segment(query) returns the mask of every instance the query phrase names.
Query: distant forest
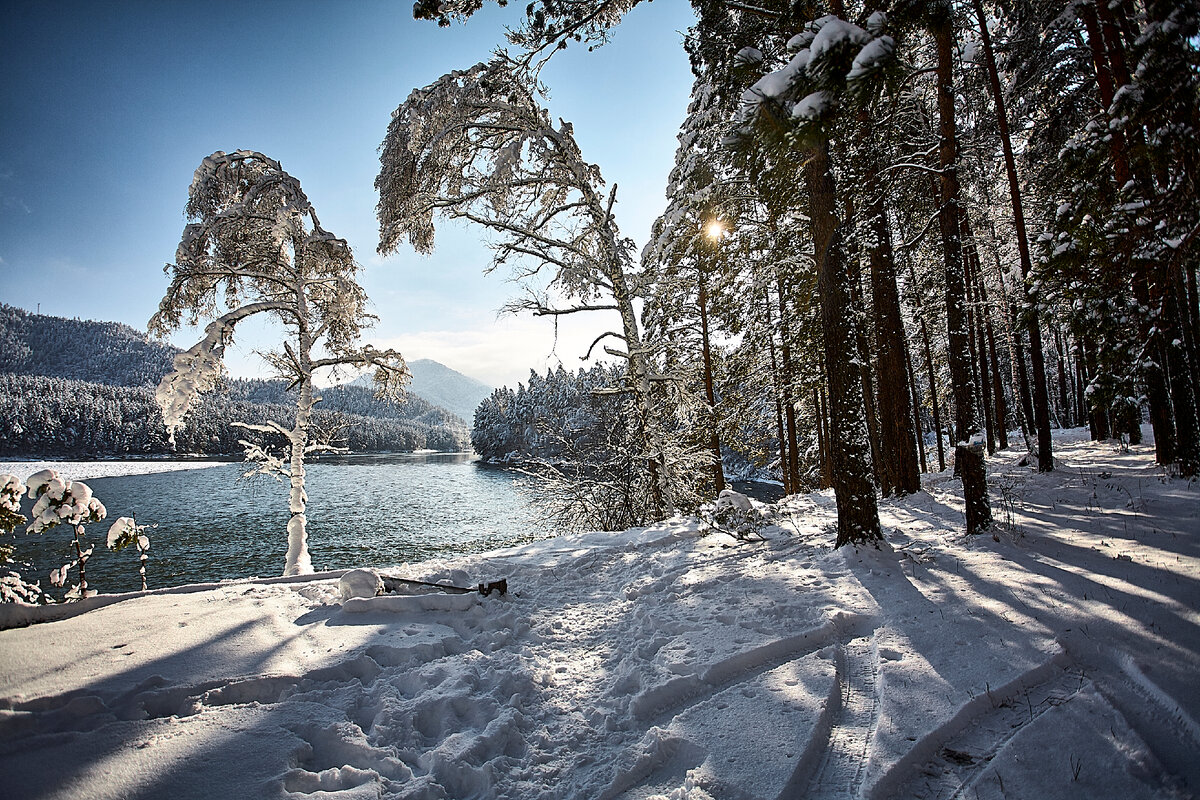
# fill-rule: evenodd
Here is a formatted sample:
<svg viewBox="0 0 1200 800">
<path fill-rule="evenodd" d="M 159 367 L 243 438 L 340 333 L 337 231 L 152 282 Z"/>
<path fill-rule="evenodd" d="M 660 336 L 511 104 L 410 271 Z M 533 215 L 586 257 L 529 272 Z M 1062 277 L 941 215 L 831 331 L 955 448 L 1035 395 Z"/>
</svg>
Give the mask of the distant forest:
<svg viewBox="0 0 1200 800">
<path fill-rule="evenodd" d="M 177 350 L 122 324 L 37 315 L 0 303 L 0 455 L 91 456 L 185 453 L 220 455 L 241 454 L 240 439 L 256 440 L 262 436 L 228 424 L 233 421 L 262 424 L 270 420 L 285 424 L 294 413 L 294 399 L 282 381 L 229 379 L 219 392 L 206 396 L 176 436 L 176 448 L 171 449 L 153 389 L 170 368 Z M 407 451 L 422 449 L 457 451 L 469 448 L 469 433 L 463 422 L 449 412 L 412 395 L 397 405 L 375 399 L 369 388 L 348 385 L 325 389 L 313 419 L 319 433 L 356 452 Z"/>
</svg>

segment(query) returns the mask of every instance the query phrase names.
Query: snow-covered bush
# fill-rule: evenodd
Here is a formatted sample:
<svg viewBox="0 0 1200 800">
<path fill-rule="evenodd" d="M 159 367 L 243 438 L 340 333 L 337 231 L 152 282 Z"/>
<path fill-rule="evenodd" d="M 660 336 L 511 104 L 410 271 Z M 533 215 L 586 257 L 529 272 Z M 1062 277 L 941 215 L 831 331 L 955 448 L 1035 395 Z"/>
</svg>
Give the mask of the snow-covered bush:
<svg viewBox="0 0 1200 800">
<path fill-rule="evenodd" d="M 753 538 L 762 538 L 761 529 L 767 524 L 767 520 L 747 496 L 730 489 L 721 490 L 709 519 L 702 516 L 702 520 L 709 528 L 730 534 L 741 540 L 749 540 Z"/>
<path fill-rule="evenodd" d="M 130 517 L 119 517 L 110 528 L 107 537 L 107 547 L 112 550 L 119 551 L 131 545 L 135 545 L 139 553 L 139 572 L 141 579 L 141 588 L 144 592 L 147 588 L 145 564 L 148 558 L 147 554 L 150 547 L 150 541 L 145 532 L 150 526 L 138 525 L 135 519 Z"/>
<path fill-rule="evenodd" d="M 26 486 L 17 476 L 5 473 L 0 475 L 0 532 L 10 533 L 17 527 L 26 522 L 26 518 L 20 514 L 20 501 L 26 490 Z"/>
<path fill-rule="evenodd" d="M 5 473 L 0 475 L 0 533 L 12 533 L 17 527 L 26 522 L 26 518 L 20 513 L 20 501 L 27 488 L 17 476 Z M 0 563 L 7 562 L 11 556 L 13 549 L 12 545 L 6 544 L 0 544 Z"/>
<path fill-rule="evenodd" d="M 85 483 L 63 479 L 55 470 L 48 469 L 36 473 L 27 480 L 27 493 L 35 502 L 31 512 L 32 520 L 27 529 L 27 533 L 41 533 L 63 523 L 74 527 L 73 545 L 75 550 L 75 560 L 50 572 L 50 582 L 56 586 L 65 586 L 69 569 L 79 566 L 79 582 L 67 591 L 65 599 L 79 599 L 97 594 L 89 589 L 86 579 L 86 563 L 92 552 L 92 547 L 82 548 L 86 524 L 102 520 L 108 515 L 104 506 Z"/>
</svg>

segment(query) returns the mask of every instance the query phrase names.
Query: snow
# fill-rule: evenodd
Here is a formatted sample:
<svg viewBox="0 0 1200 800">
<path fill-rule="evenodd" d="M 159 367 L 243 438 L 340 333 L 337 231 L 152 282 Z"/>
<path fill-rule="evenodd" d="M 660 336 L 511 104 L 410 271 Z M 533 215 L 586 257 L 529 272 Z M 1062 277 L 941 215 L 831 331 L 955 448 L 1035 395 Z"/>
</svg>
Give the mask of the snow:
<svg viewBox="0 0 1200 800">
<path fill-rule="evenodd" d="M 965 538 L 960 484 L 947 472 L 926 476 L 922 492 L 879 505 L 888 545 L 882 550 L 831 549 L 834 501 L 830 492 L 793 497 L 771 509 L 766 542 L 742 542 L 681 519 L 623 533 L 571 535 L 477 556 L 380 569 L 379 574 L 461 585 L 507 578 L 507 596 L 429 592 L 341 598 L 338 574 L 196 586 L 89 600 L 44 612 L 74 615 L 0 634 L 0 765 L 5 797 L 529 798 L 1026 797 L 1187 797 L 1199 787 L 1200 550 L 1200 489 L 1155 467 L 1152 447 L 1089 442 L 1078 429 L 1056 438 L 1056 472 L 1041 474 L 1018 464 L 1021 452 L 1004 451 L 988 461 L 996 534 Z"/>
<path fill-rule="evenodd" d="M 830 92 L 820 90 L 807 95 L 795 104 L 791 113 L 794 118 L 801 119 L 816 119 L 826 112 L 833 102 L 833 98 Z"/>
<path fill-rule="evenodd" d="M 810 47 L 812 60 L 818 60 L 831 51 L 851 44 L 863 45 L 870 41 L 871 37 L 866 31 L 854 24 L 830 16 L 819 29 Z"/>
<path fill-rule="evenodd" d="M 847 80 L 853 81 L 869 74 L 885 61 L 890 58 L 895 48 L 895 41 L 889 36 L 881 36 L 870 41 L 863 47 L 853 61 L 851 70 L 847 75 Z"/>
<path fill-rule="evenodd" d="M 47 461 L 28 460 L 24 461 L 0 461 L 0 469 L 16 475 L 31 475 L 40 471 L 51 470 L 61 474 L 68 475 L 77 480 L 90 480 L 100 478 L 150 474 L 221 466 L 230 462 L 212 461 L 170 461 L 164 460 L 142 461 Z"/>
</svg>

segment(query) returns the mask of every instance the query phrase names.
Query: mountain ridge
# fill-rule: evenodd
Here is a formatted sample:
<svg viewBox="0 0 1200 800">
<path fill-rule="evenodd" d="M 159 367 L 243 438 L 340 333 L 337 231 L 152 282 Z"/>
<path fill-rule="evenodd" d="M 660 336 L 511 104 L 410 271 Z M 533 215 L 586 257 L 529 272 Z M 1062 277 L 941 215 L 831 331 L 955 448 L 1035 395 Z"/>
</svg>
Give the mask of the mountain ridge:
<svg viewBox="0 0 1200 800">
<path fill-rule="evenodd" d="M 408 390 L 412 393 L 432 404 L 451 411 L 461 418 L 470 428 L 478 405 L 493 392 L 493 387 L 432 359 L 421 358 L 406 362 L 413 377 Z M 355 379 L 351 384 L 370 388 L 373 384 L 372 376 L 368 374 Z"/>
</svg>

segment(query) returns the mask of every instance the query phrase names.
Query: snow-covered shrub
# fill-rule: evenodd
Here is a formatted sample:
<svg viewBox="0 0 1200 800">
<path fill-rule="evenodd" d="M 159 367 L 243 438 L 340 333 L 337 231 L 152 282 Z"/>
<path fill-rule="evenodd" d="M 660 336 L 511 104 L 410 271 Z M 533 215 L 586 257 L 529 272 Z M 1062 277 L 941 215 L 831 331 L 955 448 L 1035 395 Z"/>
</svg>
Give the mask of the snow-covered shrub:
<svg viewBox="0 0 1200 800">
<path fill-rule="evenodd" d="M 26 487 L 17 476 L 5 473 L 0 475 L 0 532 L 10 533 L 17 527 L 26 522 L 26 518 L 20 514 L 20 500 L 26 491 Z"/>
<path fill-rule="evenodd" d="M 10 571 L 3 571 L 4 574 L 0 574 L 0 604 L 9 603 L 17 603 L 31 605 L 37 605 L 52 602 L 52 598 L 43 591 L 37 582 L 31 584 L 22 579 L 19 573 Z"/>
<path fill-rule="evenodd" d="M 69 570 L 78 565 L 80 576 L 79 583 L 68 590 L 64 599 L 79 599 L 97 594 L 89 589 L 86 579 L 86 563 L 92 552 L 92 547 L 82 548 L 86 524 L 102 520 L 108 515 L 104 506 L 85 483 L 63 479 L 55 470 L 48 469 L 36 473 L 27 480 L 27 493 L 35 502 L 31 512 L 32 520 L 27 529 L 27 533 L 41 533 L 60 524 L 72 525 L 74 529 L 73 545 L 75 550 L 75 560 L 50 572 L 51 585 L 65 586 Z"/>
<path fill-rule="evenodd" d="M 21 498 L 26 491 L 26 487 L 17 476 L 5 473 L 0 475 L 0 533 L 12 533 L 17 527 L 26 522 L 26 518 L 20 513 L 20 504 Z M 9 544 L 0 544 L 0 563 L 7 562 L 12 555 L 13 547 Z"/>
<path fill-rule="evenodd" d="M 747 496 L 730 489 L 724 489 L 720 493 L 712 511 L 712 516 L 706 519 L 702 513 L 702 520 L 709 528 L 727 533 L 741 540 L 749 540 L 753 538 L 762 538 L 761 529 L 767 524 L 767 520 Z"/>
<path fill-rule="evenodd" d="M 112 550 L 119 551 L 131 545 L 135 545 L 139 553 L 139 572 L 141 579 L 141 588 L 144 592 L 147 588 L 145 564 L 148 558 L 147 554 L 150 547 L 150 541 L 145 532 L 150 526 L 138 525 L 135 519 L 130 517 L 119 517 L 110 528 L 107 537 L 107 547 Z"/>
</svg>

